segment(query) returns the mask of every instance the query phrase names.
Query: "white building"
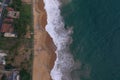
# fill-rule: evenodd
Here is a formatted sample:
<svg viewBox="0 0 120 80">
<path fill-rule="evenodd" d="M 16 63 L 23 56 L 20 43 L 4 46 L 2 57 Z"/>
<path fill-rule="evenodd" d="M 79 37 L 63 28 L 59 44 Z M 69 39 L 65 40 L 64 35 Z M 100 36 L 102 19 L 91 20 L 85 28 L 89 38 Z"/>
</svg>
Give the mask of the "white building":
<svg viewBox="0 0 120 80">
<path fill-rule="evenodd" d="M 6 65 L 4 64 L 6 64 L 5 57 L 6 55 L 7 57 L 7 54 L 1 51 L 0 52 L 0 64 Z"/>
<path fill-rule="evenodd" d="M 15 37 L 13 38 L 17 37 L 17 35 L 13 33 L 4 33 L 4 37 Z"/>
<path fill-rule="evenodd" d="M 18 12 L 20 11 L 8 11 L 8 15 L 7 16 L 11 18 L 19 18 L 20 13 Z"/>
</svg>

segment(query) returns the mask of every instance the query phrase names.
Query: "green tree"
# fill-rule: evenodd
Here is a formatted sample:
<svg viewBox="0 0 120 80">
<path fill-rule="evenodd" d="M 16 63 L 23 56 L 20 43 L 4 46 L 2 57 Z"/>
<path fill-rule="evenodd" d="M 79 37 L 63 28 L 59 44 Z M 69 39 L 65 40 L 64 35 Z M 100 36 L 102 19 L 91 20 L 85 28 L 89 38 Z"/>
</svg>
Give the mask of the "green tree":
<svg viewBox="0 0 120 80">
<path fill-rule="evenodd" d="M 27 72 L 27 70 L 23 69 L 21 70 L 20 71 L 20 76 L 21 80 L 30 80 L 31 78 L 30 73 Z"/>
<path fill-rule="evenodd" d="M 4 73 L 1 79 L 2 80 L 7 80 L 7 77 Z"/>
</svg>

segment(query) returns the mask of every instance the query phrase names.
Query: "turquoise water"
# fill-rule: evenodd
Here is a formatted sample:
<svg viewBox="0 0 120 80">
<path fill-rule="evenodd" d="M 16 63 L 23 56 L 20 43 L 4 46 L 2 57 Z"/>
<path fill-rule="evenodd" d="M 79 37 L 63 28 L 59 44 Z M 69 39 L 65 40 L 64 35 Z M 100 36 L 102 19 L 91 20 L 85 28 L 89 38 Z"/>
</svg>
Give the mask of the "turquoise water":
<svg viewBox="0 0 120 80">
<path fill-rule="evenodd" d="M 72 72 L 73 76 L 73 80 L 120 80 L 120 37 L 120 0 L 71 0 L 73 1 L 65 5 L 61 8 L 62 13 L 61 13 L 64 18 L 64 20 L 67 28 L 68 27 L 73 27 L 73 32 L 74 32 L 72 36 L 73 40 L 73 42 L 70 47 L 70 48 L 75 60 L 80 61 L 82 65 L 82 68 L 80 68 Z M 88 75 L 87 73 L 88 70 Z M 76 79 L 74 78 L 77 77 Z"/>
</svg>

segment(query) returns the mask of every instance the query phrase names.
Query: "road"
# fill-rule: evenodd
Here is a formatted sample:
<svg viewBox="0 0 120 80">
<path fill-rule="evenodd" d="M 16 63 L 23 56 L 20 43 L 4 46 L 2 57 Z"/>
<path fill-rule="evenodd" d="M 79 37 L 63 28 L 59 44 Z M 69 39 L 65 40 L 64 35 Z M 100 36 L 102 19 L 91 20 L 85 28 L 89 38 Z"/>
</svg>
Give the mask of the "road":
<svg viewBox="0 0 120 80">
<path fill-rule="evenodd" d="M 0 28 L 1 30 L 3 19 L 3 17 L 4 11 L 7 5 L 9 4 L 10 0 L 3 0 L 2 5 L 1 3 L 2 12 L 0 14 Z"/>
</svg>

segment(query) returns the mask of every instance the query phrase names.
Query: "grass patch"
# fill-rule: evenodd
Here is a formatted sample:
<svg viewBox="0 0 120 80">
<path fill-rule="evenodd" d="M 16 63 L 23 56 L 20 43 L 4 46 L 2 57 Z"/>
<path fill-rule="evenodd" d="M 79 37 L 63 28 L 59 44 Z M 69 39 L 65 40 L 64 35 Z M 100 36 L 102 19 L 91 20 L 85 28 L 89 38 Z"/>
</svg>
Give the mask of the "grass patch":
<svg viewBox="0 0 120 80">
<path fill-rule="evenodd" d="M 31 16 L 32 16 L 31 11 L 31 5 L 29 4 L 22 4 L 20 11 L 20 18 L 15 20 L 14 26 L 17 33 L 18 33 L 18 37 L 22 37 L 26 34 L 27 30 L 26 29 L 27 25 L 31 25 L 32 20 L 30 19 L 32 19 Z"/>
</svg>

